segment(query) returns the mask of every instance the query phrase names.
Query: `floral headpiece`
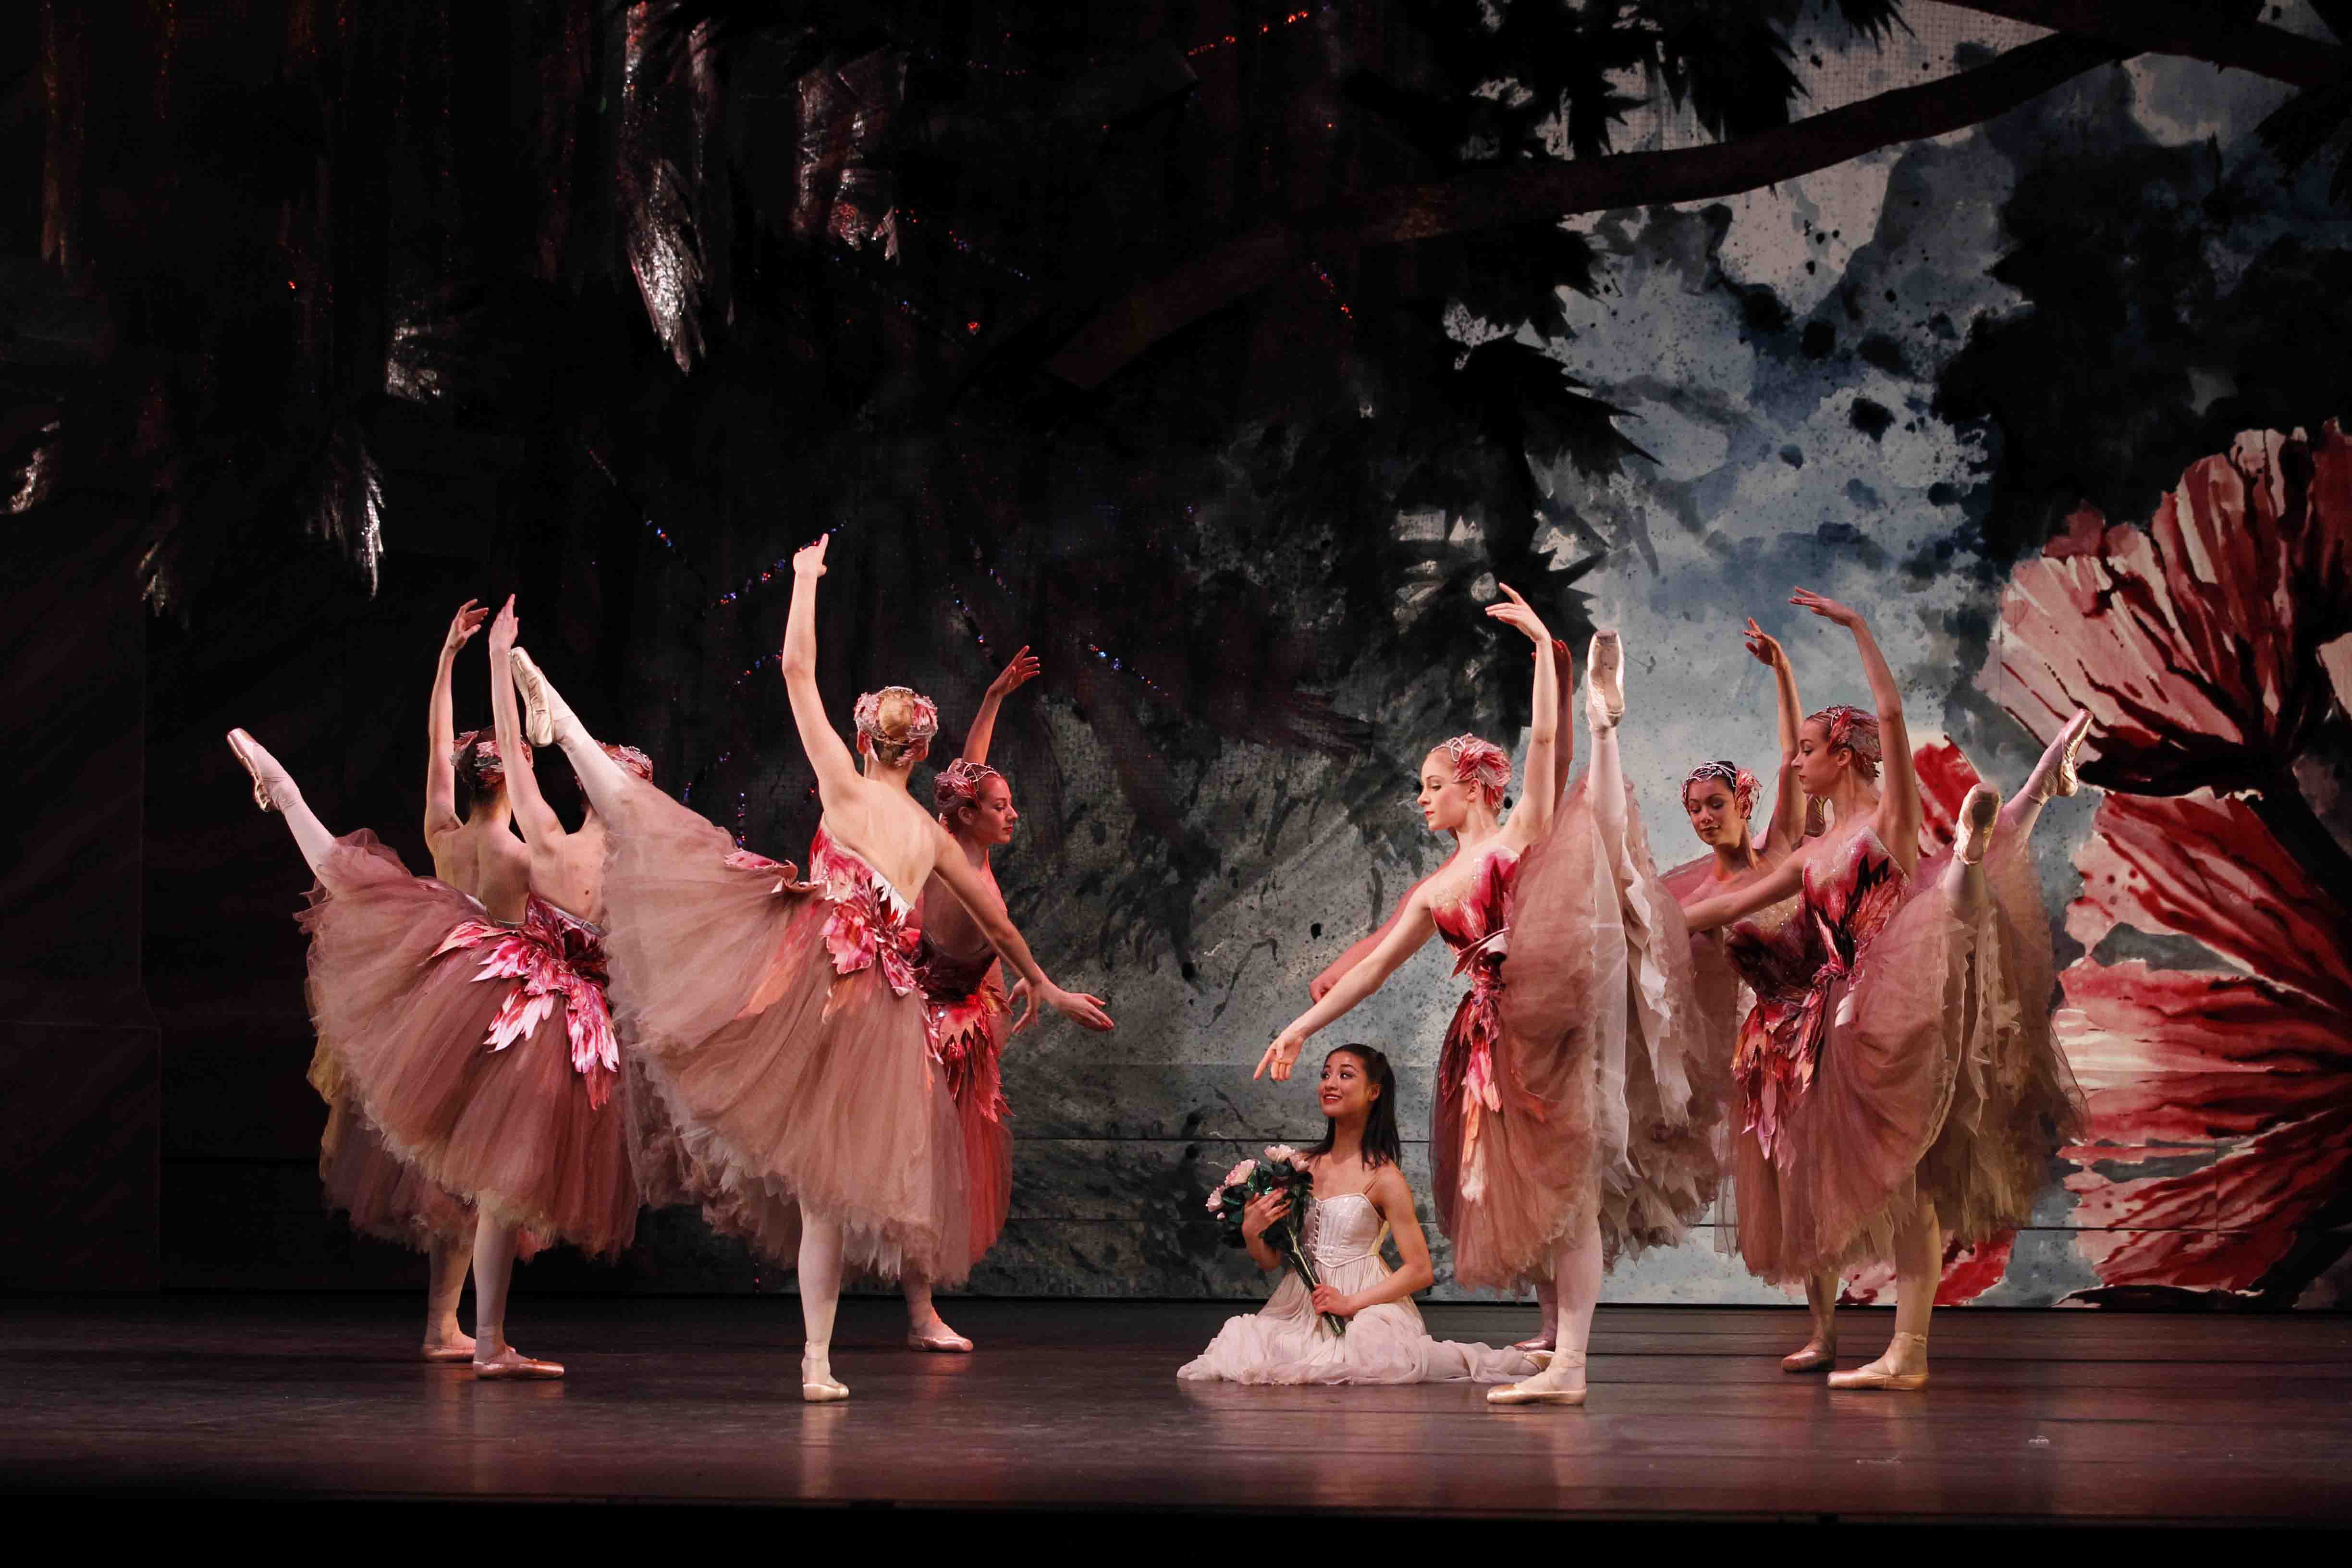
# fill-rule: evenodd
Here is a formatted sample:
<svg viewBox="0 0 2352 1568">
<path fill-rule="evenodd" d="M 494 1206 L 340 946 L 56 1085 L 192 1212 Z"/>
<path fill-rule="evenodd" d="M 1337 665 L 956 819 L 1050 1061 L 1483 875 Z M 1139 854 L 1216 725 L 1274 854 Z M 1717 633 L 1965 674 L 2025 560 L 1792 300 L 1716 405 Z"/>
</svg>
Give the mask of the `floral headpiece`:
<svg viewBox="0 0 2352 1568">
<path fill-rule="evenodd" d="M 1737 807 L 1743 818 L 1751 817 L 1759 785 L 1757 777 L 1748 770 L 1727 761 L 1713 761 L 1699 764 L 1686 775 L 1683 787 L 1685 796 L 1691 785 L 1711 780 L 1723 783 L 1731 789 Z"/>
<path fill-rule="evenodd" d="M 469 788 L 492 789 L 503 785 L 505 769 L 503 760 L 491 730 L 483 729 L 461 733 L 455 737 L 451 760 L 453 768 L 468 782 Z"/>
<path fill-rule="evenodd" d="M 929 699 L 903 686 L 890 686 L 861 695 L 853 710 L 856 731 L 888 743 L 910 745 L 934 738 L 939 731 L 938 707 Z M 913 716 L 907 733 L 901 737 L 887 737 L 881 732 L 880 710 L 884 698 L 899 694 L 912 700 Z"/>
<path fill-rule="evenodd" d="M 636 747 L 605 742 L 602 748 L 607 756 L 623 768 L 643 782 L 651 783 L 653 778 L 653 765 L 648 755 Z"/>
<path fill-rule="evenodd" d="M 1489 809 L 1498 806 L 1510 782 L 1511 771 L 1508 756 L 1499 747 L 1473 734 L 1466 733 L 1443 742 L 1437 749 L 1446 752 L 1454 762 L 1455 782 L 1477 784 Z"/>
<path fill-rule="evenodd" d="M 957 807 L 976 803 L 978 788 L 987 778 L 1002 778 L 1000 772 L 986 763 L 973 763 L 958 757 L 936 774 L 933 786 L 935 808 L 943 819 Z"/>
<path fill-rule="evenodd" d="M 1883 743 L 1879 721 L 1874 712 L 1844 704 L 1825 708 L 1809 717 L 1808 722 L 1819 721 L 1824 727 L 1831 749 L 1851 749 L 1865 779 L 1876 777 L 1883 757 Z"/>
</svg>

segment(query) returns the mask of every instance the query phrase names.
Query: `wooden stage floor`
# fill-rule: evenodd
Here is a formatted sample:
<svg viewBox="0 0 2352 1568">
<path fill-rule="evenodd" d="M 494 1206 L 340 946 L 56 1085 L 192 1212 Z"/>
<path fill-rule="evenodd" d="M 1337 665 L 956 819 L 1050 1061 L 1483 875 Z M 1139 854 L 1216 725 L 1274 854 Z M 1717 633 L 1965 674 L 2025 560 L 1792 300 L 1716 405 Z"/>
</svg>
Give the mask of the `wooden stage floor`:
<svg viewBox="0 0 2352 1568">
<path fill-rule="evenodd" d="M 1490 1410 L 1475 1386 L 1281 1390 L 1181 1384 L 1172 1376 L 1230 1309 L 1186 1304 L 956 1302 L 951 1320 L 982 1342 L 972 1357 L 923 1356 L 898 1349 L 895 1302 L 846 1302 L 835 1366 L 856 1394 L 846 1405 L 808 1407 L 797 1398 L 797 1305 L 791 1298 L 520 1300 L 517 1331 L 525 1348 L 570 1363 L 559 1384 L 488 1384 L 404 1357 L 415 1342 L 406 1299 L 183 1297 L 128 1300 L 0 1301 L 0 1489 L 18 1498 L 398 1499 L 858 1504 L 940 1510 L 1323 1510 L 1361 1516 L 2017 1522 L 2352 1523 L 2352 1319 L 1951 1311 L 1937 1319 L 1934 1384 L 1918 1394 L 1836 1394 L 1776 1368 L 1802 1333 L 1801 1314 L 1751 1310 L 1603 1309 L 1596 1330 L 1591 1398 L 1583 1410 Z M 1526 1329 L 1526 1310 L 1441 1307 L 1428 1313 L 1441 1337 L 1500 1340 Z M 1884 1310 L 1847 1313 L 1849 1363 L 1874 1353 L 1890 1324 Z"/>
</svg>

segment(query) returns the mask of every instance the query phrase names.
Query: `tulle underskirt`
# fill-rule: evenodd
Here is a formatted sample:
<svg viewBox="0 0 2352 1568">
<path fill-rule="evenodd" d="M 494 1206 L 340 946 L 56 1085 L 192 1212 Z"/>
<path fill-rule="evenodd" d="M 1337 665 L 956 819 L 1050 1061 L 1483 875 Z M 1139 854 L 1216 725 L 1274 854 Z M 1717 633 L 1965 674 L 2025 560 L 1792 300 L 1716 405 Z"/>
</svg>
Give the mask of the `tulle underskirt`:
<svg viewBox="0 0 2352 1568">
<path fill-rule="evenodd" d="M 633 1238 L 639 1192 L 631 1168 L 625 1094 L 600 1107 L 592 1103 L 589 1080 L 574 1068 L 562 1002 L 557 998 L 527 1031 L 495 1051 L 487 1038 L 493 1020 L 520 980 L 478 978 L 482 955 L 470 950 L 437 951 L 455 927 L 483 917 L 481 906 L 444 882 L 410 876 L 394 853 L 365 830 L 337 841 L 301 921 L 310 936 L 308 992 L 322 1052 L 332 1064 L 320 1086 L 331 1103 L 355 1106 L 387 1152 L 423 1181 L 546 1240 L 568 1241 L 594 1257 L 618 1253 Z"/>
<path fill-rule="evenodd" d="M 795 1262 L 803 1207 L 843 1226 L 845 1266 L 854 1271 L 957 1284 L 969 1273 L 971 1224 L 961 1123 L 940 1069 L 929 1058 L 920 994 L 894 991 L 878 963 L 838 975 L 824 939 L 831 901 L 794 881 L 788 868 L 750 862 L 724 831 L 643 783 L 626 778 L 609 811 L 605 883 L 614 1012 L 635 1068 L 629 1077 L 654 1097 L 638 1120 L 640 1166 L 656 1200 L 696 1202 L 714 1226 L 740 1237 L 784 1267 Z"/>
<path fill-rule="evenodd" d="M 1968 1244 L 2025 1223 L 2059 1144 L 2079 1122 L 2079 1099 L 2051 1035 L 2049 996 L 2054 965 L 2046 911 L 2021 848 L 1995 844 L 1984 865 L 1981 896 L 1945 888 L 1948 854 L 1919 865 L 1903 903 L 1828 995 L 1825 1027 L 1811 1086 L 1783 1111 L 1779 1142 L 1769 1157 L 1751 1131 L 1734 1135 L 1736 1236 L 1746 1265 L 1759 1277 L 1787 1285 L 1892 1256 L 1894 1235 L 1924 1201 L 1933 1205 L 1948 1243 Z"/>
</svg>

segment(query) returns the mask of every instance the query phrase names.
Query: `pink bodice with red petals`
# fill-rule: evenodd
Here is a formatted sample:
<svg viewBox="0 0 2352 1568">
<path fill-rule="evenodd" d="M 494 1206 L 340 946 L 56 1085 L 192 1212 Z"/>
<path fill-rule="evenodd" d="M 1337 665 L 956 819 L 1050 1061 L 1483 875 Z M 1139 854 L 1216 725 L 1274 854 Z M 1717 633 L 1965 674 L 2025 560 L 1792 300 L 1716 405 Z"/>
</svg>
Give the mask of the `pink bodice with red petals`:
<svg viewBox="0 0 2352 1568">
<path fill-rule="evenodd" d="M 1499 845 L 1482 852 L 1469 884 L 1457 900 L 1432 909 L 1437 931 L 1456 955 L 1455 973 L 1466 975 L 1470 984 L 1449 1026 L 1441 1053 L 1439 1085 L 1440 1095 L 1464 1097 L 1465 1163 L 1475 1147 L 1479 1113 L 1501 1109 L 1494 1079 L 1494 1051 L 1500 1034 L 1500 1003 L 1505 985 L 1503 968 L 1508 951 L 1510 895 L 1520 861 L 1517 850 Z"/>
<path fill-rule="evenodd" d="M 563 1008 L 572 1068 L 587 1079 L 593 1106 L 605 1104 L 618 1067 L 618 1049 L 605 993 L 608 973 L 601 929 L 533 894 L 528 898 L 524 921 L 517 926 L 485 919 L 468 920 L 451 929 L 432 957 L 465 949 L 483 953 L 477 981 L 518 981 L 495 1015 L 485 1037 L 490 1050 L 502 1050 L 526 1037 L 560 1004 Z"/>
</svg>

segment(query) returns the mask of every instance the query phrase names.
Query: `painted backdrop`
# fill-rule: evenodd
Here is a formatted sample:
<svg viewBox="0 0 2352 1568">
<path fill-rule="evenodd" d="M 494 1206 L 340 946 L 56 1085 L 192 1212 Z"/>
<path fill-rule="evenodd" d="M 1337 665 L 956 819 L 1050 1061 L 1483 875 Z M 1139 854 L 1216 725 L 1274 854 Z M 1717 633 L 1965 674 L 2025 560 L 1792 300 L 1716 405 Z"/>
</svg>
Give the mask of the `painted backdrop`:
<svg viewBox="0 0 2352 1568">
<path fill-rule="evenodd" d="M 1864 607 L 1904 685 L 1932 791 L 1947 810 L 1975 773 L 2011 787 L 2065 711 L 2095 711 L 2086 793 L 2044 814 L 2035 853 L 2060 942 L 2058 1029 L 2093 1110 L 2086 1142 L 2056 1152 L 2032 1227 L 1950 1262 L 1949 1300 L 2341 1307 L 2352 1284 L 2352 804 L 2346 801 L 2352 621 L 2352 307 L 2335 8 L 1770 0 L 1735 5 L 1369 0 L 1028 6 L 524 4 L 479 15 L 291 0 L 110 30 L 42 6 L 43 194 L 23 227 L 11 377 L 10 509 L 61 529 L 129 516 L 148 621 L 144 986 L 163 1031 L 163 1278 L 184 1284 L 381 1282 L 401 1264 L 336 1237 L 314 1213 L 293 851 L 245 805 L 218 731 L 253 726 L 337 827 L 373 824 L 416 862 L 414 740 L 438 630 L 458 599 L 520 591 L 526 641 L 600 730 L 646 746 L 667 784 L 760 851 L 798 858 L 814 810 L 773 667 L 793 546 L 832 528 L 820 669 L 834 710 L 887 680 L 938 697 L 945 760 L 995 668 L 1024 643 L 1045 660 L 997 732 L 1024 825 L 998 866 L 1013 913 L 1060 978 L 1108 996 L 1118 1032 L 1024 1034 L 1004 1067 L 1018 1135 L 1013 1219 L 973 1289 L 1003 1293 L 1244 1296 L 1255 1281 L 1192 1215 L 1237 1152 L 1316 1131 L 1308 1090 L 1251 1083 L 1246 1070 L 1318 971 L 1437 858 L 1409 805 L 1425 746 L 1467 728 L 1513 743 L 1525 724 L 1525 660 L 1477 616 L 1498 578 L 1524 590 L 1570 641 L 1617 626 L 1630 655 L 1626 763 L 1662 860 L 1685 858 L 1676 781 L 1700 759 L 1773 764 L 1769 687 L 1737 635 L 1750 615 L 1788 646 L 1808 706 L 1864 699 L 1843 640 L 1786 605 L 1800 583 Z M 1455 984 L 1433 949 L 1337 1032 L 1390 1050 L 1417 1131 Z M 577 1289 L 780 1289 L 784 1283 L 675 1215 L 614 1275 L 534 1265 Z M 1769 1300 L 1702 1234 L 1612 1277 L 1613 1300 Z M 460 669 L 460 724 L 484 716 L 478 655 Z"/>
</svg>

